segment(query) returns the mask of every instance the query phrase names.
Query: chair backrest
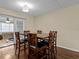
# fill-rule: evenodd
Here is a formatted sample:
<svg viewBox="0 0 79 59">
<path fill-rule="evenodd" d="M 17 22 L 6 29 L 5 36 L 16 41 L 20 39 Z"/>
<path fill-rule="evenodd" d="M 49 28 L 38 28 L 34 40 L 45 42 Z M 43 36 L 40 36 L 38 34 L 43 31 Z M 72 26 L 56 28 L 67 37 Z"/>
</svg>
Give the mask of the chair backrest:
<svg viewBox="0 0 79 59">
<path fill-rule="evenodd" d="M 24 38 L 27 39 L 28 37 L 27 38 L 28 34 L 29 33 L 30 33 L 29 29 L 28 31 L 24 31 Z"/>
<path fill-rule="evenodd" d="M 3 38 L 2 34 L 1 36 L 0 34 L 0 40 L 4 39 Z"/>
<path fill-rule="evenodd" d="M 42 31 L 41 30 L 37 30 L 38 35 L 39 34 L 42 34 Z"/>
<path fill-rule="evenodd" d="M 57 31 L 50 31 L 49 34 L 49 46 L 53 46 L 51 45 L 56 46 L 57 38 Z"/>
<path fill-rule="evenodd" d="M 24 34 L 26 34 L 30 33 L 29 29 L 28 31 L 24 31 Z"/>
<path fill-rule="evenodd" d="M 28 35 L 28 39 L 29 49 L 29 56 L 31 56 L 31 59 L 34 59 L 32 57 L 34 56 L 38 58 L 36 59 L 40 58 L 38 59 L 43 59 L 41 58 L 45 57 L 46 53 L 46 49 L 47 47 L 38 48 L 37 46 L 38 38 L 37 40 L 37 35 L 33 33 L 29 33 Z M 40 56 L 40 57 L 39 58 L 39 56 Z M 30 58 L 29 57 L 29 59 L 30 59 Z"/>
<path fill-rule="evenodd" d="M 15 32 L 16 44 L 20 44 L 20 36 L 19 32 Z"/>
<path fill-rule="evenodd" d="M 53 55 L 53 59 L 57 59 L 57 31 L 50 31 L 49 34 L 49 48 L 53 49 L 52 50 Z"/>
<path fill-rule="evenodd" d="M 29 33 L 28 36 L 28 42 L 29 46 L 37 46 L 37 35 L 33 33 Z"/>
</svg>

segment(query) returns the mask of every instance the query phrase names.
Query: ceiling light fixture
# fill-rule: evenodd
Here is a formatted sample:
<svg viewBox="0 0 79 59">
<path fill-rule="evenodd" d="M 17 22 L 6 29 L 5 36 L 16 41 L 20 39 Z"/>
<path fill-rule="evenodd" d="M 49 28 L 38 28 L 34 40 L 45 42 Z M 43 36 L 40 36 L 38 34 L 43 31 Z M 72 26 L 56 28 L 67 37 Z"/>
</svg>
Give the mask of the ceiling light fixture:
<svg viewBox="0 0 79 59">
<path fill-rule="evenodd" d="M 35 7 L 30 3 L 28 2 L 18 2 L 18 6 L 19 4 L 21 7 L 25 7 L 23 6 L 26 5 L 31 9 Z"/>
<path fill-rule="evenodd" d="M 18 2 L 18 4 L 22 7 L 22 11 L 25 12 L 29 12 L 29 10 L 34 8 L 32 4 L 28 2 Z"/>
<path fill-rule="evenodd" d="M 27 5 L 25 5 L 22 10 L 24 12 L 29 12 L 29 7 L 28 9 Z"/>
<path fill-rule="evenodd" d="M 27 2 L 24 4 L 28 6 L 26 7 L 30 7 L 28 8 L 33 9 L 34 8 L 32 4 L 28 2 Z"/>
</svg>

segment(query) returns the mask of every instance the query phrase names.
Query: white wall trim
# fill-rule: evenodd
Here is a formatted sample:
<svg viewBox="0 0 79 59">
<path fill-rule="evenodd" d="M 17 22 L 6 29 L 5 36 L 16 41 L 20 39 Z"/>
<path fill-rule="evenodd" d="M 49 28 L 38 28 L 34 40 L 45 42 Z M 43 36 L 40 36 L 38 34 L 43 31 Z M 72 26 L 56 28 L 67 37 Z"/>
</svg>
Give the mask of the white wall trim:
<svg viewBox="0 0 79 59">
<path fill-rule="evenodd" d="M 66 49 L 77 52 L 79 52 L 79 50 L 74 49 L 62 46 L 58 45 L 58 47 L 60 47 Z"/>
</svg>

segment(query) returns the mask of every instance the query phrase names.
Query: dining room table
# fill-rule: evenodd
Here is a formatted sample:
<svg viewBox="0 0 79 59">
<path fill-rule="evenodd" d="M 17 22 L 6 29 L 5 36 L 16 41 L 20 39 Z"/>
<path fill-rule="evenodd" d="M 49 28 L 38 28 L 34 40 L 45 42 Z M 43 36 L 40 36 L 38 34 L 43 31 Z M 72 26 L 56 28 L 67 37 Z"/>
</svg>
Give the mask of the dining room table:
<svg viewBox="0 0 79 59">
<path fill-rule="evenodd" d="M 51 49 L 56 49 L 54 50 L 56 53 L 54 55 L 55 59 L 56 58 L 57 50 L 57 48 L 55 44 L 54 46 L 56 47 L 52 48 L 51 47 L 51 45 L 49 43 L 49 33 L 43 33 L 41 34 L 35 33 L 33 34 L 37 34 L 37 38 L 39 39 L 43 41 L 41 42 L 47 43 L 47 41 L 49 45 L 45 46 L 47 47 L 47 50 L 48 56 L 51 55 L 51 51 L 53 51 Z M 27 35 L 23 33 L 20 35 L 24 35 L 27 36 L 28 34 Z M 37 41 L 40 42 L 39 40 Z M 56 42 L 55 41 L 55 43 L 56 43 Z"/>
<path fill-rule="evenodd" d="M 41 34 L 37 34 L 37 38 L 39 39 L 43 39 L 43 40 L 47 38 L 49 38 L 49 34 L 47 33 L 43 33 Z"/>
<path fill-rule="evenodd" d="M 41 33 L 43 34 L 34 33 L 37 34 L 37 38 L 39 39 L 43 39 L 43 40 L 49 37 L 49 34 L 47 33 Z M 28 36 L 27 35 L 29 34 L 20 33 L 20 35 Z"/>
</svg>

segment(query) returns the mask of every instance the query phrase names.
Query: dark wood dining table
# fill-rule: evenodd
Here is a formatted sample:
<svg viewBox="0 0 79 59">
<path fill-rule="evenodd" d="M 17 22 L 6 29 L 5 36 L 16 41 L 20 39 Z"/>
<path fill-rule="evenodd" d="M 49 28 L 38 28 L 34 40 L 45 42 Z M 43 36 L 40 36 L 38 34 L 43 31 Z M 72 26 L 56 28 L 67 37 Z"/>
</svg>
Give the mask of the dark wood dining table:
<svg viewBox="0 0 79 59">
<path fill-rule="evenodd" d="M 43 39 L 43 40 L 49 37 L 49 34 L 47 33 L 43 33 L 41 34 L 37 34 L 37 38 L 39 39 Z"/>
<path fill-rule="evenodd" d="M 44 39 L 49 37 L 49 34 L 47 33 L 41 33 L 43 34 L 34 33 L 37 34 L 37 38 L 40 39 Z M 19 35 L 23 35 L 27 36 L 27 34 L 22 33 Z"/>
<path fill-rule="evenodd" d="M 43 40 L 49 40 L 49 33 L 41 33 L 43 34 L 34 33 L 37 34 L 37 38 Z M 48 56 L 49 54 L 52 55 L 51 52 L 52 50 L 50 49 L 56 49 L 54 50 L 56 53 L 54 54 L 54 58 L 56 58 L 56 56 L 57 52 L 56 41 L 55 44 L 52 44 L 56 47 L 52 48 L 51 47 L 50 43 L 48 46 L 44 46 L 47 47 L 48 51 Z M 28 35 L 22 34 L 20 35 L 24 35 L 26 36 Z M 49 43 L 49 42 L 48 41 L 48 43 Z M 49 45 L 50 45 L 50 46 L 49 47 Z"/>
</svg>

